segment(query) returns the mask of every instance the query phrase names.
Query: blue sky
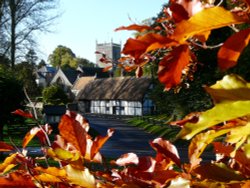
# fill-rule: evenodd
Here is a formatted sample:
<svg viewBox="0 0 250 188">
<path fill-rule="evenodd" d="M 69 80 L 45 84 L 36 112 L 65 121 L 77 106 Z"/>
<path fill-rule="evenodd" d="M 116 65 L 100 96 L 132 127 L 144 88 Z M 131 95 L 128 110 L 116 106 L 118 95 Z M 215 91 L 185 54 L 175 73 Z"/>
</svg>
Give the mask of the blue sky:
<svg viewBox="0 0 250 188">
<path fill-rule="evenodd" d="M 59 12 L 63 12 L 62 16 L 57 20 L 57 24 L 50 28 L 55 32 L 44 35 L 40 35 L 38 39 L 40 46 L 40 51 L 44 54 L 40 56 L 46 61 L 48 57 L 58 45 L 63 45 L 69 47 L 78 57 L 82 57 L 88 59 L 93 62 L 95 62 L 95 44 L 97 40 L 100 43 L 109 42 L 112 40 L 116 43 L 120 43 L 124 44 L 127 39 L 132 36 L 132 31 L 120 31 L 114 32 L 114 29 L 124 25 L 125 26 L 135 23 L 139 23 L 146 19 L 157 15 L 160 11 L 163 4 L 167 2 L 166 0 L 61 0 Z"/>
</svg>

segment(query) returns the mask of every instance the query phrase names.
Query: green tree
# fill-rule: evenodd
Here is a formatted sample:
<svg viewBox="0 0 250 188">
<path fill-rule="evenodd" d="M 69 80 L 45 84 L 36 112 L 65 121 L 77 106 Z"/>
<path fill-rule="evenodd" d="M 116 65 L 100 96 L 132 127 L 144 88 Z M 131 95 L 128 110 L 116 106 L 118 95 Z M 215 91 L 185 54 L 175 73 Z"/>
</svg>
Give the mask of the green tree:
<svg viewBox="0 0 250 188">
<path fill-rule="evenodd" d="M 10 125 L 15 119 L 10 113 L 22 107 L 22 102 L 23 102 L 25 98 L 23 90 L 23 85 L 14 77 L 13 76 L 12 72 L 7 71 L 7 70 L 0 67 L 0 107 L 1 105 L 0 112 L 0 140 L 4 139 L 3 138 L 3 128 L 6 124 Z"/>
<path fill-rule="evenodd" d="M 64 67 L 68 66 L 73 67 L 77 67 L 76 55 L 75 55 L 71 49 L 65 46 L 59 45 L 53 52 L 53 53 L 49 55 L 49 62 L 53 67 L 57 67 L 59 66 L 63 68 Z"/>
<path fill-rule="evenodd" d="M 69 100 L 67 96 L 61 87 L 57 85 L 54 85 L 50 86 L 46 88 L 42 91 L 43 102 L 46 104 L 56 105 L 65 104 L 68 102 L 69 102 Z"/>
<path fill-rule="evenodd" d="M 77 63 L 77 67 L 79 65 L 85 67 L 94 67 L 95 66 L 94 63 L 91 62 L 87 59 L 79 57 L 76 58 Z"/>
<path fill-rule="evenodd" d="M 30 97 L 36 97 L 41 95 L 41 91 L 39 87 L 37 85 L 35 80 L 36 78 L 34 72 L 35 74 L 36 67 L 34 63 L 32 63 L 24 61 L 25 62 L 17 63 L 14 69 L 17 79 L 23 84 L 26 89 L 27 92 Z"/>
</svg>

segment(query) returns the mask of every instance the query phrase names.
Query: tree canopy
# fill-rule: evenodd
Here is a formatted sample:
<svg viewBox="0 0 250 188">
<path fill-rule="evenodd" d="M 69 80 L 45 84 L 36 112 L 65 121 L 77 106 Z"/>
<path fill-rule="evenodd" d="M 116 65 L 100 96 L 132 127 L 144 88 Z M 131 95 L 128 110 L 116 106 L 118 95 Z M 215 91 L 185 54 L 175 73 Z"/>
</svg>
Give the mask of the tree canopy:
<svg viewBox="0 0 250 188">
<path fill-rule="evenodd" d="M 92 67 L 95 65 L 88 60 L 83 58 L 76 57 L 75 53 L 69 48 L 65 46 L 61 45 L 58 45 L 54 51 L 49 56 L 49 63 L 54 67 L 58 67 L 66 68 L 68 67 L 75 68 L 79 65 L 90 67 Z"/>
</svg>

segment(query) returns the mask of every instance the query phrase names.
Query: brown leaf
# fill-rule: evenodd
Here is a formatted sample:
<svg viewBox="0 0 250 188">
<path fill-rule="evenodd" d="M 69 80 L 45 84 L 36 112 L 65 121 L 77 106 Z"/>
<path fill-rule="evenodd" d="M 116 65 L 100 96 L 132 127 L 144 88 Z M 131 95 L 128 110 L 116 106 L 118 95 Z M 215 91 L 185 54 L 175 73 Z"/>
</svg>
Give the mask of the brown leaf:
<svg viewBox="0 0 250 188">
<path fill-rule="evenodd" d="M 186 45 L 181 45 L 181 46 L 174 48 L 173 51 L 172 51 L 163 58 L 159 64 L 158 71 L 158 77 L 159 81 L 165 85 L 165 89 L 168 90 L 176 86 L 181 83 L 182 72 L 185 67 L 189 64 L 190 60 L 190 53 L 191 53 L 188 46 Z"/>
<path fill-rule="evenodd" d="M 218 53 L 218 63 L 219 67 L 223 70 L 226 70 L 236 65 L 237 63 L 238 58 L 239 58 L 241 53 L 245 47 L 249 44 L 250 36 L 250 28 L 247 29 L 243 30 L 242 30 L 233 35 L 229 37 L 220 49 Z"/>
<path fill-rule="evenodd" d="M 172 16 L 176 23 L 177 21 L 177 23 L 183 20 L 187 20 L 189 17 L 188 13 L 184 8 L 182 5 L 175 3 L 171 3 L 171 6 L 169 7 L 172 13 Z"/>
<path fill-rule="evenodd" d="M 82 155 L 83 156 L 85 156 L 86 150 L 86 145 L 87 145 L 86 141 L 87 133 L 85 129 L 81 125 L 78 121 L 66 114 L 62 116 L 62 117 L 58 127 L 59 129 L 60 134 L 65 140 L 73 145 Z"/>
</svg>

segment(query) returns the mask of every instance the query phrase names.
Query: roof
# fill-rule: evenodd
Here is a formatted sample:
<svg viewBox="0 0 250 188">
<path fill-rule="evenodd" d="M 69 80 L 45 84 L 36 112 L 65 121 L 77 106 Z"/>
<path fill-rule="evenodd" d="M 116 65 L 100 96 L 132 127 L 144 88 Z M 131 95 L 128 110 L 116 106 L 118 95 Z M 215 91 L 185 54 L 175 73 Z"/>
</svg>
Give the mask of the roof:
<svg viewBox="0 0 250 188">
<path fill-rule="evenodd" d="M 78 79 L 77 79 L 72 88 L 72 90 L 80 90 L 84 88 L 89 82 L 94 80 L 95 78 L 95 76 L 87 76 L 85 77 L 86 76 L 82 77 Z"/>
<path fill-rule="evenodd" d="M 115 78 L 111 78 L 97 79 L 88 83 L 82 91 L 78 97 L 78 100 L 123 100 L 138 101 L 142 100 L 151 83 L 151 79 L 146 77 L 137 78 L 133 77 L 117 77 Z"/>
<path fill-rule="evenodd" d="M 79 71 L 78 71 L 74 69 L 68 68 L 69 69 L 62 70 L 64 74 L 67 78 L 70 83 L 73 84 L 76 80 L 79 74 Z"/>
</svg>

